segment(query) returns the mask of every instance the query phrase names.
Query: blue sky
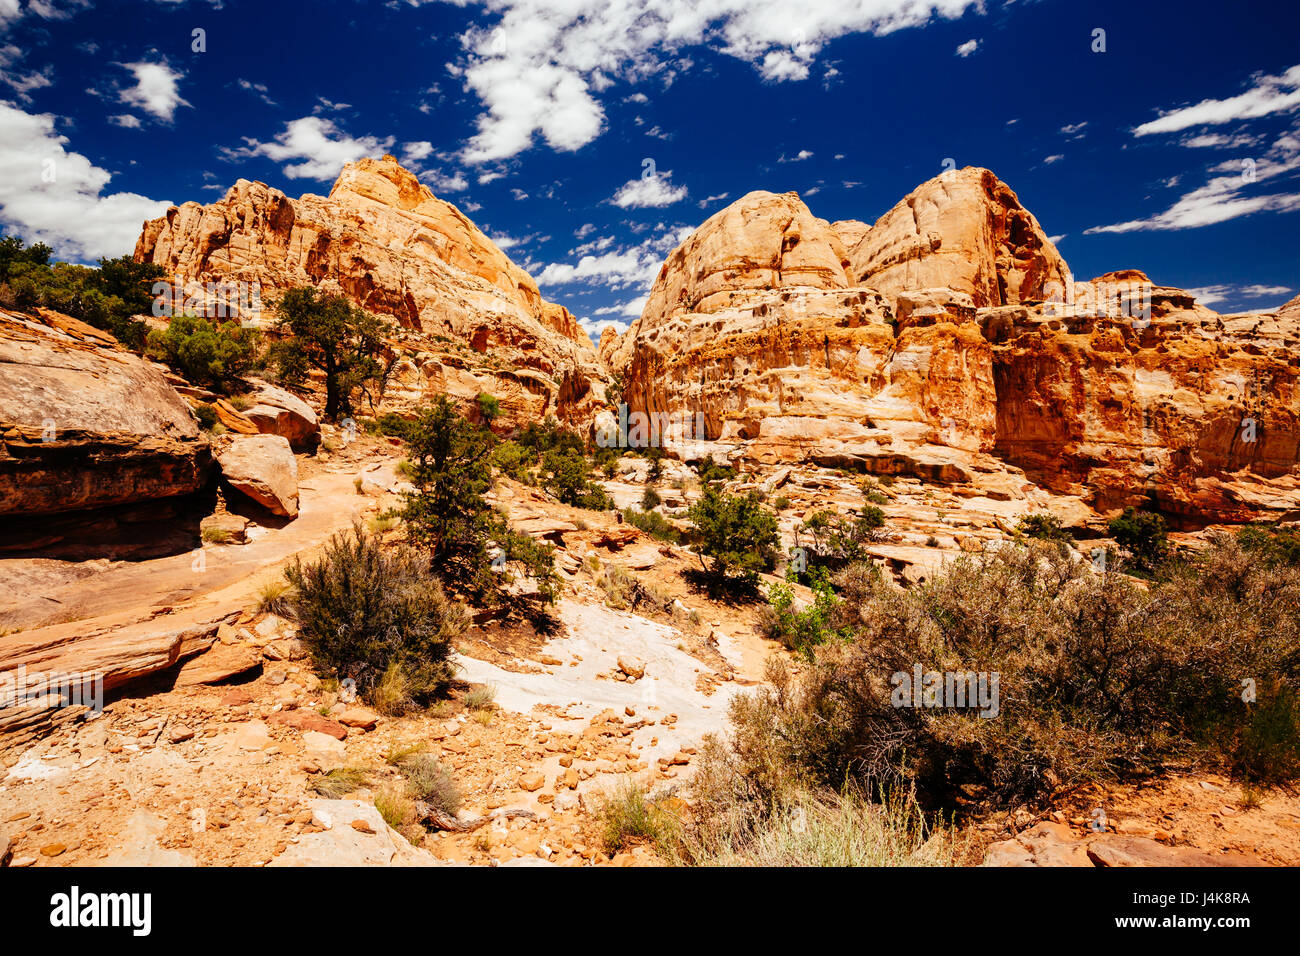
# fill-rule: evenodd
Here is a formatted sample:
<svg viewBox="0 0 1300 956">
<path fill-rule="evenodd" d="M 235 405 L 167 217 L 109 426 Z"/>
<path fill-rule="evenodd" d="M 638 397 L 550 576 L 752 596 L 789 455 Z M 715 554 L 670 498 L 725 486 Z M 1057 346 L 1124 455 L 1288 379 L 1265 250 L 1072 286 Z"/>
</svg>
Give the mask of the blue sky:
<svg viewBox="0 0 1300 956">
<path fill-rule="evenodd" d="M 0 0 L 0 225 L 76 261 L 131 251 L 142 220 L 184 200 L 214 201 L 239 177 L 264 181 L 290 194 L 326 193 L 344 161 L 392 151 L 439 194 L 462 208 L 593 331 L 634 317 L 665 255 L 706 217 L 750 190 L 797 191 L 819 217 L 873 221 L 946 162 L 990 167 L 1019 193 L 1081 280 L 1118 268 L 1142 268 L 1158 283 L 1201 290 L 1202 301 L 1223 312 L 1273 307 L 1300 292 L 1300 17 L 1293 4 L 1250 2 L 1068 2 L 1061 0 L 436 0 L 269 2 L 193 0 Z"/>
</svg>

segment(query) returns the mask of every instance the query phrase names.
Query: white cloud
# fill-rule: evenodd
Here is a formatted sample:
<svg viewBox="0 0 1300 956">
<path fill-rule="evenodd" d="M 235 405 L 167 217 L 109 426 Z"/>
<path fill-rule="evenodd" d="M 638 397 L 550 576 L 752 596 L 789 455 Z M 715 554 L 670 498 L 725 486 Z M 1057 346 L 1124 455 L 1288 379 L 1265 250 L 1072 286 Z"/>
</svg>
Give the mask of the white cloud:
<svg viewBox="0 0 1300 956">
<path fill-rule="evenodd" d="M 808 150 L 800 150 L 794 157 L 787 157 L 783 154 L 778 160 L 779 163 L 788 163 L 804 161 L 812 157 L 814 153 Z"/>
<path fill-rule="evenodd" d="M 402 145 L 402 149 L 401 158 L 403 162 L 417 162 L 427 158 L 433 151 L 433 144 L 428 141 L 418 141 L 416 142 L 409 142 Z"/>
<path fill-rule="evenodd" d="M 650 237 L 635 245 L 598 254 L 583 254 L 576 264 L 552 263 L 541 269 L 536 278 L 539 285 L 565 286 L 583 284 L 598 288 L 602 291 L 632 288 L 648 292 L 667 254 L 694 232 L 695 227 L 683 224 L 662 227 L 658 235 Z M 598 244 L 605 249 L 613 243 L 607 237 Z"/>
<path fill-rule="evenodd" d="M 25 73 L 20 71 L 19 66 L 24 58 L 24 52 L 17 46 L 9 44 L 0 47 L 0 82 L 13 89 L 20 102 L 27 103 L 31 101 L 30 91 L 47 87 L 52 84 L 53 70 L 49 65 L 39 71 Z"/>
<path fill-rule="evenodd" d="M 1195 296 L 1198 302 L 1206 306 L 1224 301 L 1233 297 L 1247 298 L 1280 297 L 1293 291 L 1287 286 L 1256 284 L 1241 286 L 1226 284 L 1218 284 L 1209 286 L 1185 290 Z"/>
<path fill-rule="evenodd" d="M 978 50 L 981 41 L 978 39 L 971 39 L 961 44 L 956 48 L 955 53 L 958 57 L 967 58 Z"/>
<path fill-rule="evenodd" d="M 246 147 L 228 151 L 227 158 L 262 156 L 284 165 L 281 170 L 290 179 L 305 178 L 328 180 L 336 177 L 344 165 L 368 156 L 377 156 L 387 152 L 394 142 L 393 137 L 379 138 L 368 136 L 354 138 L 345 133 L 330 119 L 318 116 L 307 116 L 287 123 L 285 129 L 271 142 L 261 142 L 245 136 Z"/>
<path fill-rule="evenodd" d="M 1058 244 L 1069 234 L 1058 234 L 1060 235 L 1049 236 L 1048 238 L 1050 242 L 1054 245 Z"/>
<path fill-rule="evenodd" d="M 1062 160 L 1065 158 L 1063 154 L 1054 154 L 1047 156 L 1044 160 L 1044 164 L 1050 165 Z"/>
<path fill-rule="evenodd" d="M 1206 99 L 1197 104 L 1170 111 L 1134 129 L 1134 135 L 1139 136 L 1180 131 L 1195 126 L 1214 125 L 1259 117 L 1300 108 L 1300 63 L 1278 76 L 1256 75 L 1250 88 L 1239 95 L 1222 100 Z"/>
<path fill-rule="evenodd" d="M 117 115 L 111 115 L 107 117 L 108 122 L 113 125 L 129 129 L 138 129 L 142 128 L 142 123 L 137 117 L 131 114 L 119 114 Z"/>
<path fill-rule="evenodd" d="M 184 74 L 173 69 L 166 63 L 137 62 L 121 65 L 135 77 L 135 86 L 119 91 L 119 102 L 144 110 L 164 122 L 171 122 L 178 107 L 191 105 L 179 95 L 179 81 L 184 78 Z"/>
<path fill-rule="evenodd" d="M 1088 126 L 1088 121 L 1082 121 L 1077 123 L 1064 125 L 1059 130 L 1059 132 L 1070 137 L 1075 139 L 1082 138 L 1084 129 Z"/>
<path fill-rule="evenodd" d="M 671 170 L 630 180 L 621 187 L 609 201 L 621 208 L 662 208 L 684 199 L 688 192 L 686 186 L 672 186 L 669 181 L 672 175 Z"/>
<path fill-rule="evenodd" d="M 1300 138 L 1295 131 L 1282 134 L 1259 160 L 1227 161 L 1210 170 L 1223 175 L 1213 176 L 1203 185 L 1184 194 L 1169 208 L 1150 217 L 1086 229 L 1084 234 L 1119 233 L 1196 228 L 1266 211 L 1281 212 L 1300 210 L 1300 192 L 1267 193 L 1263 191 L 1265 184 L 1280 177 L 1295 178 L 1289 175 L 1300 169 Z"/>
<path fill-rule="evenodd" d="M 1179 145 L 1191 148 L 1241 148 L 1255 146 L 1261 142 L 1262 137 L 1256 135 L 1244 134 L 1229 135 L 1214 133 L 1204 133 L 1202 134 L 1185 137 L 1179 141 Z"/>
<path fill-rule="evenodd" d="M 108 171 L 94 165 L 84 155 L 66 150 L 67 138 L 56 132 L 52 114 L 28 114 L 10 103 L 0 102 L 0 219 L 29 242 L 42 241 L 52 246 L 60 257 L 81 260 L 131 253 L 144 221 L 162 215 L 171 203 L 128 192 L 102 193 L 112 177 Z"/>
<path fill-rule="evenodd" d="M 839 0 L 807 0 L 793 5 L 784 0 L 570 0 L 454 0 L 462 6 L 478 5 L 499 18 L 492 26 L 474 26 L 461 37 L 467 53 L 449 68 L 485 107 L 463 157 L 469 162 L 480 163 L 508 158 L 533 146 L 538 137 L 555 151 L 575 151 L 595 139 L 605 128 L 605 112 L 596 95 L 619 81 L 633 83 L 652 78 L 668 83 L 677 70 L 689 68 L 688 48 L 704 46 L 750 63 L 767 82 L 802 81 L 826 42 L 853 33 L 885 34 L 926 24 L 936 17 L 954 19 L 972 9 L 983 12 L 984 0 L 876 0 L 847 4 Z"/>
<path fill-rule="evenodd" d="M 241 89 L 253 94 L 264 103 L 271 106 L 277 105 L 275 101 L 270 97 L 268 87 L 264 84 L 256 83 L 239 77 L 237 84 Z"/>
<path fill-rule="evenodd" d="M 727 199 L 730 192 L 724 192 L 722 193 L 708 196 L 698 202 L 697 204 L 699 208 L 703 209 L 712 204 Z"/>
</svg>

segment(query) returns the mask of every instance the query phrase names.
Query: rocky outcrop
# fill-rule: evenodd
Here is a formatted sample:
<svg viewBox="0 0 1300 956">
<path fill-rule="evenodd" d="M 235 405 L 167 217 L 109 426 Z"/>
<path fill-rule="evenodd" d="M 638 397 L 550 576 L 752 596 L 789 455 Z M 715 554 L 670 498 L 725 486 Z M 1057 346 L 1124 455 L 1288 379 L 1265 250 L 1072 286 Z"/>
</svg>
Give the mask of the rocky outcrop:
<svg viewBox="0 0 1300 956">
<path fill-rule="evenodd" d="M 641 317 L 618 343 L 603 348 L 614 368 L 626 368 L 624 398 L 630 408 L 662 419 L 669 444 L 700 439 L 699 453 L 712 452 L 712 443 L 743 443 L 744 454 L 761 461 L 803 459 L 888 473 L 948 474 L 955 461 L 941 446 L 974 450 L 992 447 L 995 421 L 991 348 L 974 320 L 974 309 L 944 315 L 945 322 L 918 323 L 896 334 L 893 305 L 883 294 L 851 282 L 841 223 L 835 228 L 814 216 L 796 195 L 753 192 L 714 216 L 666 260 Z"/>
<path fill-rule="evenodd" d="M 345 293 L 365 309 L 394 323 L 391 345 L 398 366 L 391 401 L 399 406 L 424 400 L 447 378 L 442 369 L 470 370 L 473 381 L 455 382 L 462 389 L 510 393 L 504 410 L 579 420 L 603 399 L 604 372 L 589 339 L 566 308 L 544 301 L 535 282 L 453 205 L 439 199 L 391 156 L 346 165 L 327 198 L 310 194 L 294 199 L 264 184 L 239 180 L 219 202 L 205 206 L 190 201 L 145 224 L 134 257 L 162 266 L 182 284 L 227 283 L 258 284 L 263 307 L 287 287 L 310 285 Z M 266 309 L 244 317 L 265 325 L 271 317 Z"/>
<path fill-rule="evenodd" d="M 253 404 L 242 413 L 244 417 L 253 423 L 261 433 L 283 436 L 295 450 L 307 451 L 319 444 L 320 438 L 319 422 L 316 413 L 305 401 L 285 390 L 254 379 L 250 383 L 255 388 L 249 397 Z"/>
<path fill-rule="evenodd" d="M 865 285 L 890 296 L 909 290 L 941 287 L 969 294 L 978 308 L 1044 300 L 1052 283 L 1063 289 L 1069 278 L 1066 265 L 1031 213 L 1022 206 L 1015 193 L 986 168 L 969 167 L 944 173 L 919 186 L 865 232 L 850 251 L 852 283 Z"/>
<path fill-rule="evenodd" d="M 0 553 L 37 552 L 68 557 L 110 556 L 127 557 L 177 549 L 176 533 L 189 540 L 197 535 L 197 516 L 188 531 L 178 521 L 190 497 L 205 485 L 211 468 L 211 451 L 186 403 L 155 367 L 121 348 L 108 334 L 56 313 L 43 311 L 37 316 L 0 312 L 0 517 L 6 528 L 0 535 Z M 165 534 L 118 535 L 114 526 L 129 524 L 137 526 L 156 521 L 170 529 Z"/>
<path fill-rule="evenodd" d="M 985 169 L 963 169 L 925 183 L 873 225 L 818 220 L 794 194 L 751 193 L 712 217 L 665 260 L 640 318 L 623 337 L 602 339 L 600 354 L 623 378 L 628 412 L 648 414 L 664 444 L 686 457 L 710 453 L 768 463 L 794 460 L 944 481 L 986 483 L 996 471 L 998 488 L 1035 486 L 1082 498 L 1102 513 L 1133 505 L 1158 508 L 1183 526 L 1300 515 L 1300 396 L 1293 350 L 1300 344 L 1300 301 L 1271 314 L 1222 317 L 1201 306 L 1184 290 L 1156 286 L 1142 272 L 1125 269 L 1079 284 L 1016 194 Z"/>
<path fill-rule="evenodd" d="M 287 439 L 278 435 L 259 435 L 236 438 L 218 457 L 223 478 L 230 486 L 273 514 L 294 519 L 298 513 L 298 475 L 297 462 Z"/>
</svg>

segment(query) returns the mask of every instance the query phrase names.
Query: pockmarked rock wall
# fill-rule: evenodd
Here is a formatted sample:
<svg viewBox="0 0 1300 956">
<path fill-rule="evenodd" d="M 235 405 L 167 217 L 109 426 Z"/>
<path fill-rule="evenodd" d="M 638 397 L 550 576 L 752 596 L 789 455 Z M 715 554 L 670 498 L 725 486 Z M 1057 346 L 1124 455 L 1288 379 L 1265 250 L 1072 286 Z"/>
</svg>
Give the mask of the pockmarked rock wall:
<svg viewBox="0 0 1300 956">
<path fill-rule="evenodd" d="M 658 419 L 665 443 L 686 456 L 717 453 L 763 462 L 806 460 L 835 466 L 1015 489 L 1034 485 L 1081 498 L 1104 513 L 1130 504 L 1157 508 L 1189 525 L 1300 514 L 1300 390 L 1296 385 L 1300 335 L 1300 299 L 1266 315 L 1219 316 L 1182 290 L 1158 286 L 1136 269 L 1079 282 L 1015 193 L 988 170 L 967 167 L 924 183 L 871 226 L 852 220 L 822 221 L 794 194 L 752 192 L 710 218 L 665 260 L 640 317 L 624 335 L 602 337 L 600 355 L 624 380 L 623 397 L 629 409 Z"/>
<path fill-rule="evenodd" d="M 440 389 L 470 401 L 479 391 L 500 392 L 507 415 L 536 416 L 551 413 L 576 421 L 603 399 L 604 369 L 589 338 L 566 308 L 543 300 L 536 283 L 454 205 L 438 198 L 391 156 L 347 164 L 327 197 L 309 194 L 293 199 L 262 183 L 239 180 L 219 202 L 205 205 L 190 201 L 143 225 L 134 258 L 164 267 L 180 287 L 232 282 L 258 286 L 263 309 L 251 320 L 266 326 L 275 297 L 290 287 L 310 285 L 345 293 L 362 307 L 392 323 L 395 366 L 390 404 L 415 405 Z"/>
</svg>

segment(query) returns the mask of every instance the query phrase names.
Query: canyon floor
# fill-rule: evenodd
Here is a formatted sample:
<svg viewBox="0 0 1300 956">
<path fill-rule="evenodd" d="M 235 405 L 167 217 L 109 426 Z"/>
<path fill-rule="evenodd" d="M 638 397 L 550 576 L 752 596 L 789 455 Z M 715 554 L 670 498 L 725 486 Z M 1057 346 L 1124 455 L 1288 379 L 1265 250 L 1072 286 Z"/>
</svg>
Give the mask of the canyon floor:
<svg viewBox="0 0 1300 956">
<path fill-rule="evenodd" d="M 59 723 L 0 756 L 0 834 L 17 866 L 393 864 L 654 865 L 662 862 L 647 845 L 608 856 L 602 848 L 597 814 L 603 798 L 631 778 L 658 792 L 673 792 L 688 780 L 703 736 L 724 731 L 729 699 L 761 682 L 768 655 L 790 653 L 758 632 L 758 605 L 717 602 L 693 583 L 694 554 L 643 535 L 610 513 L 568 509 L 534 488 L 502 480 L 492 495 L 515 527 L 557 544 L 563 585 L 550 633 L 494 621 L 476 622 L 459 642 L 458 683 L 452 699 L 429 713 L 388 719 L 343 699 L 313 674 L 288 620 L 257 611 L 259 590 L 293 558 L 310 556 L 335 532 L 381 514 L 397 502 L 396 448 L 365 437 L 331 453 L 301 458 L 300 516 L 282 527 L 253 530 L 246 544 L 207 544 L 201 553 L 134 562 L 0 561 L 0 617 L 11 641 L 54 646 L 75 636 L 213 630 L 210 648 L 110 694 L 102 715 Z M 1283 792 L 1245 793 L 1234 782 L 1215 776 L 1172 775 L 1160 780 L 1074 792 L 1040 815 L 1023 810 L 966 824 L 967 862 L 1012 865 L 1300 865 L 1300 798 Z M 1068 499 L 959 496 L 942 486 L 902 480 L 882 490 L 894 541 L 876 546 L 877 557 L 902 580 L 921 580 L 950 558 L 1004 537 L 1020 513 L 1046 508 L 1069 514 Z M 437 755 L 465 793 L 463 816 L 487 821 L 465 834 L 392 830 L 374 805 L 401 782 L 389 759 L 414 747 Z M 852 496 L 858 478 L 834 470 L 799 467 L 751 477 L 781 485 L 783 531 L 788 535 L 802 513 Z M 613 608 L 600 580 L 618 566 L 655 596 L 652 610 Z M 638 499 L 645 487 L 635 462 L 606 485 L 621 506 Z M 494 687 L 494 706 L 475 710 L 464 705 L 470 688 Z"/>
</svg>

